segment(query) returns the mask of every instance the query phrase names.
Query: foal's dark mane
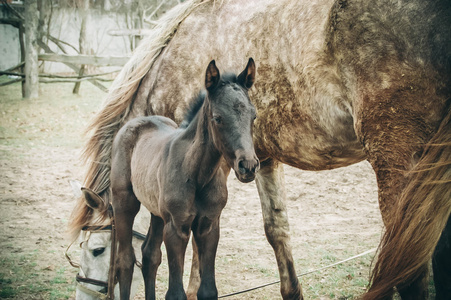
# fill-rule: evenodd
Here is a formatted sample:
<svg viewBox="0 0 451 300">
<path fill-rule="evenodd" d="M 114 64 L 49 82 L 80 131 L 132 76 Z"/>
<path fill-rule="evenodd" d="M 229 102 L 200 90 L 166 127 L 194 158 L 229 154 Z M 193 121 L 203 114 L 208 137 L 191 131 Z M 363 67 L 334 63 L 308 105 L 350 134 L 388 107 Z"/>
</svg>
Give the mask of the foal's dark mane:
<svg viewBox="0 0 451 300">
<path fill-rule="evenodd" d="M 187 128 L 192 121 L 200 110 L 204 102 L 205 98 L 207 94 L 206 90 L 201 90 L 196 97 L 193 98 L 190 102 L 186 112 L 183 120 L 179 127 L 182 128 Z"/>
<path fill-rule="evenodd" d="M 193 98 L 190 102 L 184 116 L 183 120 L 180 125 L 179 128 L 187 128 L 192 121 L 200 110 L 204 102 L 207 92 L 206 90 L 201 90 L 196 97 L 193 97 Z M 237 81 L 237 75 L 233 73 L 227 73 L 221 75 L 220 81 L 221 81 L 227 84 L 230 83 L 236 83 Z"/>
</svg>

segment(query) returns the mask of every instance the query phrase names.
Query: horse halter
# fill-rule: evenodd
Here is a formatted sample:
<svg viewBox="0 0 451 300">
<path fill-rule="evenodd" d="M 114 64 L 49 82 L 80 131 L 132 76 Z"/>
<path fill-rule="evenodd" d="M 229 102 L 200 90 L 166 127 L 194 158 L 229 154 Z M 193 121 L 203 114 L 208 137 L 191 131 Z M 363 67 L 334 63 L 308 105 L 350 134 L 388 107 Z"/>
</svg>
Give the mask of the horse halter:
<svg viewBox="0 0 451 300">
<path fill-rule="evenodd" d="M 87 239 L 80 243 L 80 248 L 83 243 L 88 241 L 90 236 L 91 232 L 107 231 L 111 231 L 111 252 L 108 274 L 108 281 L 103 281 L 87 277 L 79 272 L 76 276 L 77 288 L 85 293 L 102 300 L 110 300 L 114 299 L 115 274 L 114 273 L 116 258 L 115 260 L 116 252 L 115 227 L 112 207 L 109 204 L 108 211 L 111 221 L 111 225 L 88 225 L 83 227 L 81 230 L 87 232 Z M 68 261 L 74 268 L 79 268 L 83 274 L 81 266 L 73 261 L 67 253 L 74 242 L 72 242 L 65 251 L 65 256 Z M 94 290 L 79 283 L 85 283 L 106 288 L 106 292 Z M 133 230 L 133 236 L 141 240 L 145 240 L 146 236 L 138 232 Z M 136 263 L 140 268 L 141 266 L 137 261 Z"/>
</svg>

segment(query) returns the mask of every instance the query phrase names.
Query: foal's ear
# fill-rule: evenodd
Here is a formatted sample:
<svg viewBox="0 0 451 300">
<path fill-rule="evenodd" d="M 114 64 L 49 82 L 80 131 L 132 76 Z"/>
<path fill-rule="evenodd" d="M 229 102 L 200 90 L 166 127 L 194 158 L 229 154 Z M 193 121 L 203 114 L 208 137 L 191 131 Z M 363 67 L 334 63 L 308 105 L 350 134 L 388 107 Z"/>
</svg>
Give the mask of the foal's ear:
<svg viewBox="0 0 451 300">
<path fill-rule="evenodd" d="M 212 60 L 209 64 L 206 71 L 205 82 L 205 86 L 207 90 L 210 90 L 214 88 L 218 83 L 220 78 L 220 74 L 219 70 L 216 66 L 215 64 L 215 60 Z"/>
<path fill-rule="evenodd" d="M 81 190 L 85 199 L 87 205 L 91 208 L 95 210 L 104 210 L 106 205 L 104 201 L 97 193 L 92 190 L 88 188 L 82 187 Z"/>
<path fill-rule="evenodd" d="M 253 58 L 249 58 L 248 64 L 247 65 L 243 72 L 239 75 L 237 80 L 239 84 L 240 84 L 248 89 L 251 88 L 254 83 L 256 74 L 256 67 Z"/>
</svg>

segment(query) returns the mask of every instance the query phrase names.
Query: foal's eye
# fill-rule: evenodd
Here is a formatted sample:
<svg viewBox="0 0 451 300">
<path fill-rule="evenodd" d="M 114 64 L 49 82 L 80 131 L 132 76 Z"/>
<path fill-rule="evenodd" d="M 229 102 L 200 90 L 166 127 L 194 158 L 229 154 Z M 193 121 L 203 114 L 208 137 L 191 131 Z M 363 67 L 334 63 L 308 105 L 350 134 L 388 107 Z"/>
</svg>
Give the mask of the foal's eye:
<svg viewBox="0 0 451 300">
<path fill-rule="evenodd" d="M 219 116 L 213 116 L 212 120 L 217 124 L 221 124 L 222 122 L 222 118 Z"/>
<path fill-rule="evenodd" d="M 93 250 L 92 249 L 92 253 L 94 257 L 96 257 L 102 254 L 103 252 L 104 254 L 105 248 L 97 248 Z"/>
</svg>

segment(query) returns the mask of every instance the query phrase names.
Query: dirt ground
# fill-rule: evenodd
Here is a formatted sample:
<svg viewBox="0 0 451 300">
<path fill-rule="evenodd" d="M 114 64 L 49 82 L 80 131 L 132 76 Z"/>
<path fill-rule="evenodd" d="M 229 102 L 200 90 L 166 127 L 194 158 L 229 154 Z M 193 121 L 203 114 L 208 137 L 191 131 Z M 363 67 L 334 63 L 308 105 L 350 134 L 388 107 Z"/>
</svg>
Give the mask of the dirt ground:
<svg viewBox="0 0 451 300">
<path fill-rule="evenodd" d="M 29 299 L 60 299 L 73 297 L 77 270 L 71 267 L 64 258 L 64 252 L 69 243 L 66 232 L 67 223 L 75 202 L 69 183 L 71 179 L 82 179 L 83 169 L 78 160 L 81 149 L 78 130 L 83 127 L 96 109 L 96 105 L 86 106 L 87 100 L 70 98 L 59 100 L 62 105 L 54 106 L 47 96 L 54 95 L 51 87 L 46 87 L 41 98 L 33 104 L 25 101 L 20 104 L 2 101 L 2 127 L 0 143 L 0 298 Z M 376 247 L 383 229 L 377 202 L 377 190 L 374 173 L 366 161 L 352 166 L 331 171 L 309 172 L 285 167 L 288 214 L 290 220 L 291 244 L 298 274 L 325 266 Z M 226 294 L 279 280 L 273 252 L 264 235 L 260 204 L 255 183 L 242 184 L 232 174 L 229 180 L 229 200 L 221 219 L 221 237 L 217 257 L 217 283 L 220 295 Z M 365 291 L 373 253 L 338 266 L 300 277 L 306 299 L 350 299 Z M 279 285 L 275 284 L 248 293 L 230 297 L 230 299 L 280 299 Z M 158 297 L 163 298 L 167 282 L 166 273 L 168 264 L 164 261 L 159 272 Z M 74 246 L 69 253 L 77 260 L 78 247 Z M 49 109 L 60 109 L 60 114 L 48 114 Z M 185 273 L 189 275 L 189 255 Z M 77 119 L 76 126 L 67 119 Z M 13 93 L 8 90 L 0 90 L 3 94 Z M 142 299 L 142 291 L 137 298 Z"/>
</svg>

